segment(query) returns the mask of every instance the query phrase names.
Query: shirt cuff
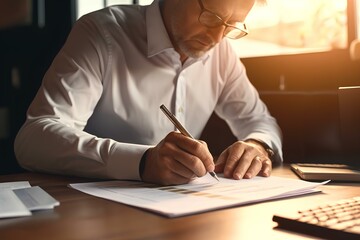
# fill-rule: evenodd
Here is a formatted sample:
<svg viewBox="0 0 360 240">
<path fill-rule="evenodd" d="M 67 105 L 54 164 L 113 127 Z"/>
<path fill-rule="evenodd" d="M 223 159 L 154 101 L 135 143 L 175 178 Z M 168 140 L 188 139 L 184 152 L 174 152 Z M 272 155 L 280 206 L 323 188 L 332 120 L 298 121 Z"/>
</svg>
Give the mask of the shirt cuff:
<svg viewBox="0 0 360 240">
<path fill-rule="evenodd" d="M 110 157 L 107 168 L 109 177 L 116 179 L 127 180 L 142 180 L 139 172 L 139 167 L 141 159 L 146 150 L 153 146 L 147 145 L 140 145 L 132 144 L 116 143 L 113 147 L 111 152 Z"/>
</svg>

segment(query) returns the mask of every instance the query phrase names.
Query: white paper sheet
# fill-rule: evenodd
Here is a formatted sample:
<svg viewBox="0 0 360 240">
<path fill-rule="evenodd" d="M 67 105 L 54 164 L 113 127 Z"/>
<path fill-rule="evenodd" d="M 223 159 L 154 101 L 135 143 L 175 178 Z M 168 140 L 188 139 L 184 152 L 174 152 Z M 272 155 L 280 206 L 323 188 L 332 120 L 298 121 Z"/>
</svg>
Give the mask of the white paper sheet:
<svg viewBox="0 0 360 240">
<path fill-rule="evenodd" d="M 27 216 L 31 215 L 31 213 L 26 207 L 20 199 L 18 199 L 14 192 L 9 188 L 2 188 L 4 189 L 0 189 L 0 218 L 17 217 L 23 216 Z"/>
<path fill-rule="evenodd" d="M 28 181 L 19 181 L 15 182 L 6 182 L 0 183 L 0 218 L 19 217 L 32 215 L 31 211 L 51 209 L 60 204 L 59 202 L 38 186 L 32 187 L 31 186 Z"/>
<path fill-rule="evenodd" d="M 14 182 L 1 182 L 0 185 L 0 189 L 17 189 L 22 188 L 31 187 L 31 186 L 28 181 L 16 181 Z"/>
<path fill-rule="evenodd" d="M 329 182 L 315 183 L 293 179 L 283 178 L 272 176 L 267 178 L 257 177 L 250 179 L 234 180 L 221 177 L 219 183 L 207 174 L 205 177 L 199 178 L 188 184 L 173 186 L 158 186 L 141 182 L 131 181 L 110 181 L 86 183 L 70 184 L 70 187 L 91 195 L 146 209 L 171 217 L 175 217 L 213 210 L 232 206 L 236 206 L 264 201 L 268 200 L 300 195 L 320 191 L 315 189 L 318 186 Z"/>
</svg>

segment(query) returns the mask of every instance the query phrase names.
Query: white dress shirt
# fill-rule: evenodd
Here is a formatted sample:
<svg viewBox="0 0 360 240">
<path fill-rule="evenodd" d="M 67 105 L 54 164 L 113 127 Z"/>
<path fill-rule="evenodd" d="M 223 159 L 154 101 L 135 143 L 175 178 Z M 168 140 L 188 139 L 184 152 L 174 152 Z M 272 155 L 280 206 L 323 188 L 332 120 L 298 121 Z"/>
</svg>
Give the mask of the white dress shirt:
<svg viewBox="0 0 360 240">
<path fill-rule="evenodd" d="M 139 163 L 143 154 L 148 148 L 157 144 L 171 131 L 175 130 L 174 126 L 158 107 L 164 103 L 177 117 L 195 138 L 199 137 L 214 110 L 221 118 L 225 119 L 235 136 L 240 140 L 251 138 L 262 140 L 274 149 L 276 161 L 282 161 L 281 142 L 281 134 L 275 119 L 271 116 L 256 90 L 248 80 L 244 67 L 226 39 L 224 39 L 204 56 L 199 59 L 188 58 L 182 65 L 179 55 L 174 49 L 167 33 L 161 17 L 158 1 L 156 0 L 149 6 L 114 6 L 83 16 L 74 26 L 67 40 L 45 75 L 41 86 L 27 113 L 27 119 L 17 136 L 15 143 L 15 151 L 18 161 L 23 167 L 31 170 L 90 177 L 122 179 L 139 179 Z"/>
</svg>

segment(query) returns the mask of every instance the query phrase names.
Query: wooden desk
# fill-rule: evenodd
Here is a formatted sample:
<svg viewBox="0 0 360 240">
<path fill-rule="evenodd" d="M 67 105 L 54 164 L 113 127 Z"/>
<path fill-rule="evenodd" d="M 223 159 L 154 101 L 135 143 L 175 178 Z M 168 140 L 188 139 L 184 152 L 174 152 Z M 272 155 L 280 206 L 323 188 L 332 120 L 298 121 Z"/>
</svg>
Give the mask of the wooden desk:
<svg viewBox="0 0 360 240">
<path fill-rule="evenodd" d="M 360 184 L 350 183 L 330 183 L 320 188 L 324 192 L 297 197 L 254 204 L 172 219 L 164 217 L 139 209 L 88 195 L 67 187 L 69 183 L 92 181 L 88 179 L 33 173 L 32 173 L 17 174 L 0 176 L 0 182 L 13 181 L 29 181 L 32 186 L 40 186 L 59 201 L 60 205 L 53 210 L 39 211 L 28 217 L 0 219 L 0 239 L 24 239 L 28 240 L 35 239 L 82 239 L 86 240 L 93 239 L 152 239 L 156 240 L 167 239 L 203 240 L 210 239 L 224 240 L 243 239 L 315 239 L 308 236 L 285 231 L 274 228 L 277 224 L 272 221 L 272 216 L 276 213 L 284 213 L 314 206 L 322 203 L 360 195 Z M 274 169 L 273 175 L 282 177 L 297 178 L 291 171 L 287 165 Z"/>
</svg>

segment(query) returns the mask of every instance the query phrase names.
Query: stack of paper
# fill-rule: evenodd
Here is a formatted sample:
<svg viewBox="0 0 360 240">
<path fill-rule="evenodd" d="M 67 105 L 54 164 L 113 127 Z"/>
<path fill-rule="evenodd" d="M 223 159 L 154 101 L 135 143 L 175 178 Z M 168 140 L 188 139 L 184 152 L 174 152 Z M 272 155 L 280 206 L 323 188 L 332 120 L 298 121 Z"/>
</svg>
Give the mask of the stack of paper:
<svg viewBox="0 0 360 240">
<path fill-rule="evenodd" d="M 46 192 L 41 188 L 37 186 L 32 187 L 27 181 L 21 181 L 17 182 L 12 182 L 0 183 L 0 218 L 4 218 L 26 216 L 32 215 L 31 211 L 49 209 L 51 209 L 60 204 L 59 202 L 52 197 Z"/>
<path fill-rule="evenodd" d="M 213 210 L 232 206 L 236 206 L 299 195 L 321 191 L 316 189 L 319 185 L 326 184 L 328 181 L 321 183 L 315 183 L 294 179 L 283 178 L 271 176 L 267 178 L 261 177 L 257 177 L 250 179 L 235 180 L 223 178 L 219 176 L 221 182 L 218 182 L 208 175 L 187 184 L 174 186 L 159 186 L 140 182 L 130 181 L 112 181 L 88 183 L 70 184 L 70 187 L 91 195 L 150 210 L 170 217 L 174 217 Z"/>
</svg>

